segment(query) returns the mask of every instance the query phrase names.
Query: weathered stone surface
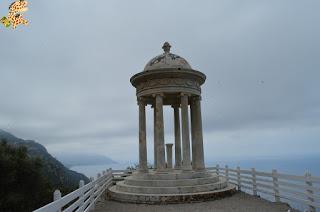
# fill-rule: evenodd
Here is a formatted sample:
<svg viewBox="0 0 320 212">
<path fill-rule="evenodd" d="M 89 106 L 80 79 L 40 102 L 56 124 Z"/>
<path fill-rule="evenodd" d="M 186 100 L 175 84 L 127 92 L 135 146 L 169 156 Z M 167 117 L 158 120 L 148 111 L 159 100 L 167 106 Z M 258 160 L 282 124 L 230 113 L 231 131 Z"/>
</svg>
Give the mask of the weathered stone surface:
<svg viewBox="0 0 320 212">
<path fill-rule="evenodd" d="M 144 95 L 157 92 L 179 92 L 189 91 L 189 93 L 192 89 L 192 93 L 197 94 L 199 94 L 201 90 L 200 87 L 199 83 L 195 80 L 191 79 L 175 78 L 163 78 L 161 79 L 150 79 L 144 82 L 141 82 L 137 87 L 137 93 L 140 97 L 140 94 Z"/>
<path fill-rule="evenodd" d="M 167 42 L 165 42 L 165 43 L 163 46 L 164 53 L 155 57 L 148 62 L 144 69 L 144 71 L 148 71 L 157 70 L 165 68 L 171 68 L 173 67 L 178 68 L 191 69 L 191 67 L 187 61 L 183 58 L 175 54 L 170 53 L 170 49 L 171 47 L 169 43 Z"/>
<path fill-rule="evenodd" d="M 198 172 L 193 171 L 185 172 L 182 170 L 166 170 L 169 172 L 163 172 L 151 171 L 147 173 L 136 172 L 132 175 L 124 179 L 124 181 L 119 182 L 114 186 L 109 188 L 110 192 L 110 198 L 120 201 L 126 201 L 143 203 L 147 203 L 147 201 L 151 201 L 151 204 L 158 203 L 181 201 L 192 201 L 209 198 L 217 197 L 226 194 L 232 194 L 235 186 L 228 184 L 224 178 L 219 177 L 215 174 L 210 173 L 206 171 Z M 221 192 L 224 194 L 219 194 Z"/>
<path fill-rule="evenodd" d="M 148 171 L 147 162 L 147 153 L 146 134 L 146 123 L 145 106 L 145 102 L 143 98 L 139 98 L 138 100 L 139 110 L 139 171 L 143 172 L 147 172 Z"/>
<path fill-rule="evenodd" d="M 170 53 L 170 44 L 166 42 L 163 47 L 164 53 L 154 58 L 146 65 L 145 70 L 131 77 L 130 81 L 136 89 L 136 94 L 139 101 L 139 172 L 135 173 L 130 177 L 110 188 L 110 197 L 116 200 L 144 203 L 197 201 L 232 194 L 234 190 L 234 186 L 228 185 L 226 181 L 206 171 L 204 164 L 201 109 L 200 101 L 201 97 L 201 85 L 206 81 L 206 76 L 202 73 L 192 69 L 186 60 L 181 57 L 174 54 Z M 152 104 L 154 112 L 154 170 L 147 170 L 146 166 L 147 161 L 145 104 Z M 173 169 L 172 154 L 172 144 L 166 144 L 167 148 L 167 165 L 165 158 L 164 124 L 163 115 L 163 108 L 166 104 L 174 107 L 175 144 L 175 169 Z M 192 156 L 193 157 L 191 162 L 189 112 L 191 112 Z M 181 132 L 180 129 L 180 119 L 179 109 L 181 106 Z"/>
<path fill-rule="evenodd" d="M 181 94 L 181 112 L 182 132 L 182 146 L 183 152 L 182 150 L 183 156 L 182 169 L 185 170 L 190 170 L 192 169 L 191 164 L 190 145 L 189 121 L 188 102 L 188 98 L 189 98 L 187 94 Z"/>
<path fill-rule="evenodd" d="M 192 97 L 190 106 L 191 112 L 191 124 L 192 134 L 191 132 L 192 138 L 192 166 L 193 170 L 202 170 L 205 168 L 204 161 L 203 139 L 202 130 L 202 126 L 201 107 L 201 103 L 200 105 L 201 98 L 199 97 Z"/>
<path fill-rule="evenodd" d="M 138 173 L 134 173 L 134 175 L 130 176 L 135 178 L 135 179 L 154 180 L 170 180 L 183 179 L 187 179 L 206 178 L 206 177 L 217 176 L 214 174 L 212 174 L 206 171 L 197 172 L 193 171 L 188 172 L 184 172 L 181 170 L 167 170 L 167 172 L 159 173 L 155 171 L 150 170 L 149 173 L 143 174 Z"/>
<path fill-rule="evenodd" d="M 222 180 L 217 182 L 205 184 L 191 185 L 187 185 L 181 186 L 177 185 L 169 187 L 165 187 L 165 183 L 163 183 L 163 186 L 152 187 L 146 186 L 140 186 L 142 185 L 137 186 L 129 185 L 122 181 L 117 183 L 116 188 L 119 191 L 138 194 L 173 194 L 192 193 L 205 192 L 212 191 L 220 189 L 227 187 L 227 184 L 225 180 Z"/>
<path fill-rule="evenodd" d="M 156 149 L 157 153 L 157 170 L 159 171 L 163 171 L 165 168 L 165 150 L 164 135 L 164 131 L 163 112 L 163 95 L 159 94 L 156 94 L 155 97 L 155 109 L 154 107 L 156 120 L 155 123 L 155 135 L 156 141 L 155 143 L 157 147 Z"/>
<path fill-rule="evenodd" d="M 201 90 L 200 85 L 205 81 L 205 75 L 200 72 L 193 70 L 187 70 L 189 71 L 174 69 L 167 69 L 159 71 L 161 72 L 155 71 L 151 73 L 143 73 L 133 76 L 131 79 L 132 84 L 137 88 L 136 92 L 138 97 L 143 96 L 147 97 L 155 93 L 179 93 L 183 92 L 184 93 L 188 93 L 194 95 L 201 95 Z M 147 103 L 151 104 L 151 100 Z M 169 103 L 173 105 L 173 102 Z"/>
<path fill-rule="evenodd" d="M 231 195 L 236 192 L 236 187 L 232 185 L 228 185 L 228 186 L 222 189 L 216 189 L 215 191 L 201 192 L 190 193 L 172 194 L 149 194 L 131 193 L 117 190 L 115 186 L 109 188 L 107 195 L 110 199 L 122 202 L 140 203 L 147 204 L 167 204 L 178 203 L 195 202 L 199 202 L 223 198 Z"/>
<path fill-rule="evenodd" d="M 98 201 L 95 208 L 95 212 L 102 212 L 106 211 L 113 212 L 151 212 L 149 211 L 156 212 L 213 212 L 211 211 L 218 212 L 285 212 L 290 210 L 292 212 L 299 212 L 293 209 L 288 205 L 284 203 L 276 203 L 265 200 L 256 196 L 254 196 L 241 192 L 237 192 L 231 196 L 225 197 L 222 199 L 217 199 L 213 201 L 210 199 L 207 201 L 192 202 L 192 204 L 159 204 L 155 205 L 147 204 L 140 204 L 120 202 L 116 201 L 112 201 L 108 199 L 102 199 Z M 149 199 L 153 200 L 152 198 Z"/>
<path fill-rule="evenodd" d="M 126 178 L 126 179 L 124 182 L 129 185 L 139 186 L 162 187 L 184 186 L 189 186 L 205 184 L 214 183 L 219 181 L 219 177 L 215 175 L 214 175 L 210 177 L 199 178 L 189 179 L 185 179 L 165 180 L 151 180 L 135 179 L 131 177 Z"/>
<path fill-rule="evenodd" d="M 173 165 L 172 160 L 172 148 L 173 144 L 166 144 L 166 148 L 167 162 L 167 169 L 172 169 Z"/>
<path fill-rule="evenodd" d="M 180 111 L 179 106 L 180 105 L 176 104 L 172 106 L 174 109 L 174 126 L 175 144 L 175 169 L 181 169 L 182 165 L 181 145 L 181 139 L 180 122 Z"/>
</svg>

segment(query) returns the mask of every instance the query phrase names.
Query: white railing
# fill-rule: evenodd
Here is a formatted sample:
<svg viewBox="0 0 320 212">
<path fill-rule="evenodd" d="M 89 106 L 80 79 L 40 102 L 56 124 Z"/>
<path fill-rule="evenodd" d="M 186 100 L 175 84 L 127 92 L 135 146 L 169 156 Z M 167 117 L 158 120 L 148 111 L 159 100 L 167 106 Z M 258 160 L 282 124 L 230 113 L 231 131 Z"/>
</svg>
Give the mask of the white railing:
<svg viewBox="0 0 320 212">
<path fill-rule="evenodd" d="M 308 211 L 316 211 L 316 209 L 320 209 L 320 177 L 312 176 L 308 172 L 303 176 L 290 175 L 279 173 L 275 169 L 271 173 L 258 171 L 253 168 L 250 170 L 245 170 L 238 167 L 235 169 L 228 168 L 228 166 L 222 167 L 218 165 L 215 167 L 209 167 L 208 170 L 226 178 L 227 182 L 237 185 L 238 190 L 257 195 L 263 194 L 273 198 L 277 203 L 284 199 L 294 202 L 302 203 L 308 207 Z M 118 181 L 131 174 L 131 172 L 127 170 L 114 170 L 108 169 L 107 171 L 97 175 L 96 181 L 91 178 L 91 182 L 85 185 L 83 181 L 80 181 L 78 189 L 62 197 L 60 191 L 56 190 L 54 194 L 53 202 L 46 205 L 34 211 L 37 212 L 58 212 L 83 211 L 87 212 L 93 210 L 96 202 L 104 191 L 114 182 Z"/>
<path fill-rule="evenodd" d="M 76 211 L 83 212 L 92 211 L 97 200 L 106 189 L 106 188 L 112 184 L 113 176 L 113 170 L 109 169 L 101 174 L 98 174 L 96 180 L 90 179 L 92 180 L 88 184 L 84 185 L 84 181 L 80 181 L 78 189 L 70 193 L 65 196 L 61 197 L 61 192 L 58 190 L 55 191 L 53 197 L 53 202 L 46 205 L 34 211 L 35 212 L 60 212 L 62 211 L 67 212 Z"/>
<path fill-rule="evenodd" d="M 250 170 L 245 170 L 238 167 L 236 169 L 232 169 L 227 166 L 223 167 L 218 166 L 209 168 L 207 169 L 214 172 L 220 176 L 225 177 L 227 181 L 236 185 L 237 185 L 238 190 L 248 192 L 248 191 L 254 195 L 258 195 L 259 193 L 273 197 L 276 202 L 280 202 L 280 198 L 295 202 L 301 203 L 308 207 L 308 211 L 316 211 L 316 208 L 320 209 L 320 177 L 312 176 L 307 172 L 304 176 L 300 176 L 278 173 L 277 170 L 274 170 L 270 173 L 265 172 L 257 171 L 253 168 Z"/>
</svg>

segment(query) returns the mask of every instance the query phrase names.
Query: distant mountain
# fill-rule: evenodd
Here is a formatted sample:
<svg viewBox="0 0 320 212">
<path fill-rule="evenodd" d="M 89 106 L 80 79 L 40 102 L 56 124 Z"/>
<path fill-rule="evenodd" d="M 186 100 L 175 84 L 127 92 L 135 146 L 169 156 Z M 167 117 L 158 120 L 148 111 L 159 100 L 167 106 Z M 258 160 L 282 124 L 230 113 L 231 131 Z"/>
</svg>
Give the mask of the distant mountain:
<svg viewBox="0 0 320 212">
<path fill-rule="evenodd" d="M 49 154 L 44 146 L 34 141 L 30 140 L 26 140 L 16 137 L 8 132 L 0 129 L 0 139 L 5 139 L 8 144 L 15 146 L 26 146 L 28 150 L 28 154 L 32 157 L 38 157 L 42 159 L 44 163 L 44 169 L 43 171 L 45 175 L 47 175 L 52 184 L 57 188 L 62 186 L 66 188 L 73 189 L 79 186 L 79 180 L 83 180 L 87 183 L 90 180 L 84 175 L 68 169 L 60 162 Z"/>
<path fill-rule="evenodd" d="M 59 152 L 60 153 L 55 153 L 54 156 L 66 166 L 69 167 L 83 165 L 102 165 L 113 164 L 117 163 L 110 158 L 102 155 L 86 154 L 69 153 Z"/>
</svg>

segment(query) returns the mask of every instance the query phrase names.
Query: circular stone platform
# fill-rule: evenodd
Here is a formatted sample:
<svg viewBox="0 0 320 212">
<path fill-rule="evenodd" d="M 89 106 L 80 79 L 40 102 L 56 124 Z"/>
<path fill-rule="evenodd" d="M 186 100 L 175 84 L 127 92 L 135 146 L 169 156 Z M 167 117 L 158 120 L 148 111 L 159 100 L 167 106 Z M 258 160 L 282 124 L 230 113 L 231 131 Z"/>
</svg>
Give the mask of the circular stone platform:
<svg viewBox="0 0 320 212">
<path fill-rule="evenodd" d="M 170 172 L 161 172 L 151 171 L 148 173 L 143 173 L 137 172 L 114 185 L 108 189 L 108 197 L 116 201 L 136 203 L 155 204 L 170 203 L 195 202 L 209 200 L 222 198 L 231 195 L 236 191 L 235 186 L 227 183 L 225 179 L 217 176 L 206 171 L 201 172 L 191 171 L 186 172 L 179 170 L 170 170 Z"/>
</svg>

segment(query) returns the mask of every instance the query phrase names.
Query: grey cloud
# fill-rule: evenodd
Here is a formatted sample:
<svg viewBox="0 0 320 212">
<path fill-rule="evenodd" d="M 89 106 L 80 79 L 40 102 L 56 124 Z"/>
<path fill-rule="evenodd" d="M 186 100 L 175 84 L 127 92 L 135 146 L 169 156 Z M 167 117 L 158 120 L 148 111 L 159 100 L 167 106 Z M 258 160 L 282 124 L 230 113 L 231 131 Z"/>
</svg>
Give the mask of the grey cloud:
<svg viewBox="0 0 320 212">
<path fill-rule="evenodd" d="M 136 1 L 30 1 L 30 9 L 26 15 L 30 21 L 30 27 L 20 27 L 16 31 L 8 30 L 0 30 L 1 47 L 0 56 L 0 128 L 10 131 L 24 138 L 35 139 L 53 151 L 73 148 L 73 151 L 89 151 L 108 154 L 127 153 L 128 157 L 134 158 L 138 152 L 129 150 L 137 147 L 137 108 L 134 89 L 129 82 L 129 77 L 142 70 L 146 62 L 161 52 L 161 45 L 167 39 L 172 46 L 172 51 L 186 58 L 194 69 L 198 69 L 207 75 L 207 81 L 203 88 L 202 114 L 207 148 L 215 148 L 210 144 L 211 140 L 223 137 L 226 144 L 212 143 L 217 146 L 224 145 L 223 151 L 228 152 L 228 142 L 234 144 L 235 140 L 246 144 L 252 134 L 260 141 L 271 130 L 276 132 L 287 146 L 290 140 L 299 143 L 287 129 L 301 130 L 300 139 L 311 140 L 319 135 L 315 131 L 310 139 L 308 129 L 319 127 L 320 104 L 319 91 L 320 67 L 320 52 L 319 1 L 313 0 L 307 2 L 295 1 L 203 1 L 199 2 L 189 1 L 180 2 L 164 1 L 158 2 Z M 165 119 L 166 141 L 172 142 L 172 111 L 165 108 Z M 148 127 L 149 151 L 152 146 L 152 112 L 147 108 Z M 0 1 L 0 12 L 5 14 L 6 2 Z M 128 146 L 128 150 L 121 150 L 119 143 Z M 231 134 L 242 135 L 239 137 L 228 136 Z M 239 152 L 245 154 L 245 149 Z M 284 147 L 278 151 L 284 151 Z"/>
</svg>

